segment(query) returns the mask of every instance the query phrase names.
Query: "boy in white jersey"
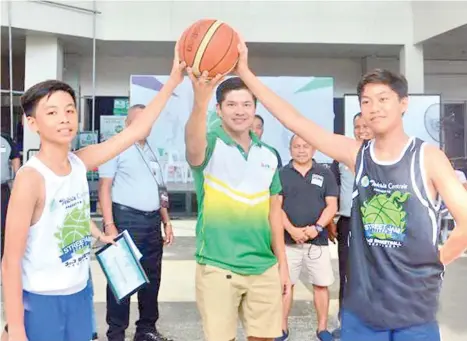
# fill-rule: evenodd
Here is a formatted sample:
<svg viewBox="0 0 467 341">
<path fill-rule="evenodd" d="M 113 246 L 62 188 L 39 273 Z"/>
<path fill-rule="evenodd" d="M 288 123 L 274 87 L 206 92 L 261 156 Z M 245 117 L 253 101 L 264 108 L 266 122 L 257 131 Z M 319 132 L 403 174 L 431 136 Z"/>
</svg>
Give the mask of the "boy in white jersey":
<svg viewBox="0 0 467 341">
<path fill-rule="evenodd" d="M 404 131 L 402 118 L 408 107 L 408 86 L 405 78 L 386 70 L 376 70 L 364 76 L 357 87 L 362 115 L 374 134 L 374 140 L 366 142 L 361 146 L 355 140 L 328 132 L 310 120 L 301 115 L 290 105 L 265 86 L 248 68 L 246 45 L 242 42 L 239 46 L 240 57 L 236 70 L 248 87 L 267 109 L 289 129 L 325 154 L 355 170 L 364 173 L 357 173 L 352 211 L 349 269 L 345 294 L 342 322 L 342 341 L 410 341 L 415 340 L 438 341 L 440 337 L 435 315 L 444 266 L 458 258 L 467 247 L 467 193 L 457 179 L 453 169 L 444 153 L 434 146 L 427 145 L 418 139 L 408 137 Z M 431 222 L 435 221 L 434 202 L 438 194 L 443 198 L 457 225 L 447 242 L 438 252 L 436 241 L 437 226 L 432 226 Z M 372 215 L 370 204 L 380 208 L 378 212 L 385 211 L 386 217 Z M 386 205 L 398 211 L 399 220 L 386 209 Z M 381 233 L 373 232 L 376 227 L 386 232 Z M 371 202 L 364 200 L 371 194 Z"/>
<path fill-rule="evenodd" d="M 113 158 L 138 141 L 145 137 L 175 89 L 182 81 L 184 64 L 175 56 L 169 80 L 146 108 L 140 117 L 120 133 L 104 142 L 71 153 L 69 147 L 78 130 L 78 117 L 75 94 L 70 86 L 60 81 L 50 80 L 34 85 L 22 97 L 21 102 L 29 127 L 40 135 L 41 143 L 40 152 L 28 161 L 18 173 L 12 191 L 6 223 L 6 240 L 2 271 L 6 313 L 10 341 L 89 341 L 92 335 L 90 294 L 86 288 L 89 274 L 90 246 L 90 228 L 89 191 L 86 176 L 87 171 L 95 168 Z"/>
</svg>

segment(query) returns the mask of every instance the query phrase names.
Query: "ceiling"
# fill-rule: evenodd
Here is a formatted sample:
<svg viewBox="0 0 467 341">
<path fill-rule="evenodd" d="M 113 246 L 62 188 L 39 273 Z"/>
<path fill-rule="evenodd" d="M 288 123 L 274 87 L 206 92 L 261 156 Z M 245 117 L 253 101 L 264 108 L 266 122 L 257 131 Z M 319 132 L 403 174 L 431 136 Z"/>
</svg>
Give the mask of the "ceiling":
<svg viewBox="0 0 467 341">
<path fill-rule="evenodd" d="M 272 43 L 250 43 L 248 45 L 251 56 L 261 56 L 301 58 L 360 58 L 369 56 L 378 57 L 399 57 L 400 45 L 370 45 L 336 44 Z M 97 40 L 96 45 L 96 53 L 101 56 L 130 57 L 171 57 L 174 46 L 173 42 L 146 42 L 124 41 L 105 41 Z M 428 40 L 424 44 L 424 51 L 425 59 L 467 60 L 467 25 L 458 28 Z M 69 36 L 59 35 L 66 53 L 87 56 L 92 56 L 92 39 Z M 24 55 L 25 45 L 25 31 L 13 28 L 12 33 L 12 39 L 13 55 Z M 1 30 L 2 54 L 8 54 L 8 28 L 3 26 Z"/>
</svg>

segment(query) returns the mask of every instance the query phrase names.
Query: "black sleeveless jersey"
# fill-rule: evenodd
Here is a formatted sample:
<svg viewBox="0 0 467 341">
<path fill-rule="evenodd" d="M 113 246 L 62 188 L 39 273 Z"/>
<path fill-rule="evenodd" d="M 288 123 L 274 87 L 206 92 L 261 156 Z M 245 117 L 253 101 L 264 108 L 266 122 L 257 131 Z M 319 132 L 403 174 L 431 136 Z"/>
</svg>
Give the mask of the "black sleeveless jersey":
<svg viewBox="0 0 467 341">
<path fill-rule="evenodd" d="M 344 307 L 359 317 L 362 321 L 375 329 L 392 330 L 435 321 L 444 267 L 439 260 L 437 245 L 438 237 L 437 214 L 438 208 L 430 199 L 423 169 L 424 150 L 424 142 L 416 138 L 411 138 L 399 159 L 395 162 L 381 162 L 375 158 L 373 150 L 373 141 L 366 141 L 362 146 L 357 156 L 355 181 L 351 215 L 351 234 L 349 240 L 349 259 L 345 292 Z"/>
</svg>

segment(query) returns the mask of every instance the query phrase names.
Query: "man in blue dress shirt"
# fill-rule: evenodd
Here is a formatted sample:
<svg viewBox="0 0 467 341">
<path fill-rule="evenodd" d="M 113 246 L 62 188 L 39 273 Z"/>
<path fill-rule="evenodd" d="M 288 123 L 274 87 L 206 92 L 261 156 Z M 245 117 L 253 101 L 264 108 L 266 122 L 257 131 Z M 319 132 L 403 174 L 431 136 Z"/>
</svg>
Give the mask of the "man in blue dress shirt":
<svg viewBox="0 0 467 341">
<path fill-rule="evenodd" d="M 138 292 L 139 319 L 136 323 L 136 332 L 134 341 L 152 341 L 167 340 L 156 330 L 156 323 L 159 317 L 158 304 L 158 295 L 161 277 L 161 263 L 164 244 L 170 245 L 173 241 L 173 233 L 167 208 L 161 197 L 164 186 L 162 171 L 152 147 L 145 139 L 137 143 L 110 161 L 99 168 L 99 199 L 103 217 L 103 222 L 106 233 L 115 235 L 127 229 L 143 256 L 141 263 L 149 279 L 150 283 Z M 125 330 L 129 327 L 130 304 L 129 298 L 118 304 L 109 286 L 107 286 L 107 314 L 106 319 L 109 326 L 107 336 L 109 341 L 125 341 Z M 126 122 L 127 126 L 145 108 L 142 104 L 130 107 Z M 165 239 L 162 235 L 161 224 L 163 222 Z"/>
</svg>

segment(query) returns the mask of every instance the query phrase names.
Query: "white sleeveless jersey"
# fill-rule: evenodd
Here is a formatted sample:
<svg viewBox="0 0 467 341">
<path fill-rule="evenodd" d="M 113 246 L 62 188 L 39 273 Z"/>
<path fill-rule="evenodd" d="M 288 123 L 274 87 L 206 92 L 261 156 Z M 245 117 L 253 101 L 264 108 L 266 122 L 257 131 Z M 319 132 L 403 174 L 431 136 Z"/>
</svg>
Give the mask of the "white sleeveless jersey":
<svg viewBox="0 0 467 341">
<path fill-rule="evenodd" d="M 87 170 L 83 162 L 74 153 L 69 153 L 68 158 L 72 169 L 70 174 L 65 176 L 58 176 L 37 158 L 33 157 L 22 167 L 30 167 L 35 169 L 43 176 L 45 184 L 45 203 L 41 217 L 30 229 L 22 265 L 23 290 L 39 294 L 60 295 L 66 295 L 78 292 L 85 288 L 89 277 L 91 240 L 90 231 L 90 208 L 89 189 L 86 174 Z"/>
</svg>

